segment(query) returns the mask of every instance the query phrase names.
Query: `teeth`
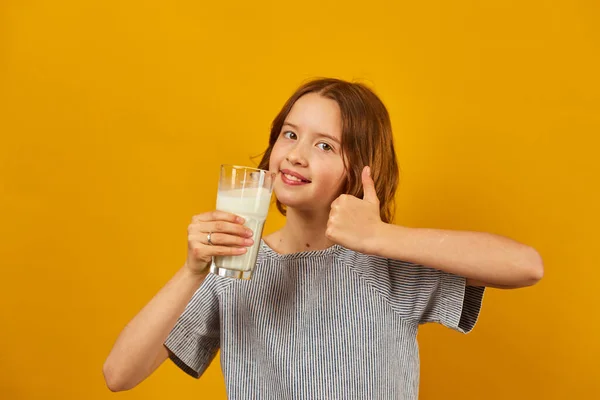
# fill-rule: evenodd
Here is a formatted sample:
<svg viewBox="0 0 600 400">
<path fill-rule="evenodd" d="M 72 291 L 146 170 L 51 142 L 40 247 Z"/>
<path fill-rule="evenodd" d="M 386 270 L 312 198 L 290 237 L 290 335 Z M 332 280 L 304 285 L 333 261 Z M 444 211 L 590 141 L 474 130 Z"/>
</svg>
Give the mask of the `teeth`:
<svg viewBox="0 0 600 400">
<path fill-rule="evenodd" d="M 294 181 L 301 182 L 302 180 L 294 176 L 288 174 L 284 174 L 288 179 Z"/>
</svg>

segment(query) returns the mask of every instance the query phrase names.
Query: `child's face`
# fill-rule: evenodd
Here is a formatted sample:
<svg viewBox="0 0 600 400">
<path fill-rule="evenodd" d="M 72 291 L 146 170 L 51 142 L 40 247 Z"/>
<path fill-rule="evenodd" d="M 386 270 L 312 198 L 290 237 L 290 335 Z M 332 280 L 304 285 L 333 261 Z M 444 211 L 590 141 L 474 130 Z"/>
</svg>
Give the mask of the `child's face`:
<svg viewBox="0 0 600 400">
<path fill-rule="evenodd" d="M 274 191 L 280 202 L 288 207 L 303 210 L 328 210 L 332 201 L 338 197 L 346 175 L 341 152 L 342 125 L 340 109 L 337 102 L 314 93 L 309 93 L 297 100 L 287 117 L 270 156 L 270 171 L 278 173 L 274 185 Z M 290 170 L 303 176 L 308 182 L 291 181 L 282 174 L 281 170 Z"/>
</svg>

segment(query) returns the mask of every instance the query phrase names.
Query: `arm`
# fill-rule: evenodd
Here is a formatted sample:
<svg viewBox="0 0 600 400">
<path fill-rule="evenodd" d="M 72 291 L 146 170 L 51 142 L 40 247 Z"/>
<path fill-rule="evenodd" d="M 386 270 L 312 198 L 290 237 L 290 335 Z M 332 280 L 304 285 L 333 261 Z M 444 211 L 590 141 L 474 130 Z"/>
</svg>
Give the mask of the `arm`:
<svg viewBox="0 0 600 400">
<path fill-rule="evenodd" d="M 127 325 L 119 336 L 104 364 L 103 371 L 106 382 L 110 390 L 115 391 L 127 390 L 134 387 L 146 378 L 168 358 L 168 351 L 163 344 L 175 324 L 193 295 L 199 287 L 206 275 L 193 272 L 184 265 L 175 275 Z"/>
<path fill-rule="evenodd" d="M 368 252 L 375 255 L 424 265 L 467 278 L 467 284 L 474 286 L 487 286 L 506 289 L 530 286 L 538 282 L 543 277 L 543 261 L 535 249 L 504 237 L 488 233 L 417 228 L 409 228 L 382 222 L 369 246 Z"/>
<path fill-rule="evenodd" d="M 350 249 L 391 259 L 401 260 L 434 268 L 449 273 L 467 278 L 467 284 L 473 286 L 488 286 L 500 288 L 515 288 L 533 285 L 543 277 L 543 261 L 535 249 L 507 238 L 488 233 L 415 228 L 409 228 L 382 222 L 380 214 L 380 204 L 369 167 L 364 167 L 362 174 L 364 195 L 362 200 L 350 195 L 342 194 L 332 203 L 326 230 L 327 238 Z"/>
</svg>

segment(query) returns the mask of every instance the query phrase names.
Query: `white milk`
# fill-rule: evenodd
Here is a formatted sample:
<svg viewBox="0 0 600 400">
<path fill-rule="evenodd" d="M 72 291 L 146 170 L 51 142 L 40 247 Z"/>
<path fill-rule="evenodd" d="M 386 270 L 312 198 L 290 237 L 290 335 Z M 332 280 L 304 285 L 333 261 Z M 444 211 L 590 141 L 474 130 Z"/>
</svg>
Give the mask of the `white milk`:
<svg viewBox="0 0 600 400">
<path fill-rule="evenodd" d="M 241 271 L 252 271 L 255 265 L 263 229 L 270 205 L 271 194 L 269 190 L 262 188 L 250 188 L 248 189 L 234 189 L 218 191 L 217 198 L 217 210 L 229 212 L 245 218 L 244 225 L 252 230 L 254 243 L 251 247 L 247 247 L 247 252 L 241 255 L 233 256 L 215 256 L 213 262 L 217 267 L 227 269 Z"/>
</svg>

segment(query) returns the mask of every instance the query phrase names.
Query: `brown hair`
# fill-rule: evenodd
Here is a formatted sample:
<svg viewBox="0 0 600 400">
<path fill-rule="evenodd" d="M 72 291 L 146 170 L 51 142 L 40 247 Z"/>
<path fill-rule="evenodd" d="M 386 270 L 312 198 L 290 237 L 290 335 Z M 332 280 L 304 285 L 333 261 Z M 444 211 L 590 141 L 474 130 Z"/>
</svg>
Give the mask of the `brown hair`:
<svg viewBox="0 0 600 400">
<path fill-rule="evenodd" d="M 287 101 L 273 121 L 268 146 L 258 168 L 268 170 L 271 152 L 281 132 L 282 126 L 296 101 L 306 94 L 314 92 L 337 102 L 341 110 L 342 128 L 342 154 L 348 176 L 341 192 L 362 198 L 363 194 L 361 174 L 364 166 L 370 166 L 372 176 L 380 203 L 380 214 L 382 221 L 388 223 L 393 220 L 395 209 L 394 197 L 398 184 L 399 174 L 394 147 L 390 118 L 386 107 L 373 91 L 361 83 L 354 83 L 332 78 L 325 78 L 310 81 L 301 86 Z M 277 209 L 286 216 L 286 207 L 277 200 Z"/>
</svg>

